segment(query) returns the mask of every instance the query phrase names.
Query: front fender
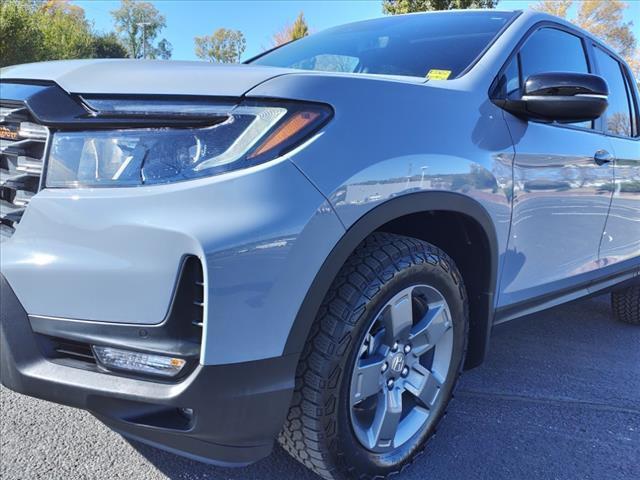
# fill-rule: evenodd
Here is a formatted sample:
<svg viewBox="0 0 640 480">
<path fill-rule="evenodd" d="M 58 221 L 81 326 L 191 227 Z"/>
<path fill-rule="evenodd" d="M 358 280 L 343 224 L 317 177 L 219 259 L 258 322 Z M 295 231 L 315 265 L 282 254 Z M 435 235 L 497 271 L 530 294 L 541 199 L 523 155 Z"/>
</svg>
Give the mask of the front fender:
<svg viewBox="0 0 640 480">
<path fill-rule="evenodd" d="M 490 268 L 488 287 L 482 298 L 483 320 L 476 328 L 468 347 L 468 357 L 475 360 L 466 366 L 474 366 L 482 360 L 487 350 L 495 306 L 494 302 L 497 283 L 499 256 L 498 241 L 492 217 L 479 202 L 467 196 L 451 192 L 417 192 L 392 199 L 383 203 L 372 209 L 361 218 L 353 223 L 333 249 L 316 276 L 307 294 L 297 315 L 285 346 L 284 354 L 300 353 L 303 349 L 313 322 L 332 283 L 342 266 L 360 243 L 372 233 L 392 220 L 415 213 L 435 211 L 454 212 L 471 218 L 480 226 L 486 237 L 489 246 Z"/>
</svg>

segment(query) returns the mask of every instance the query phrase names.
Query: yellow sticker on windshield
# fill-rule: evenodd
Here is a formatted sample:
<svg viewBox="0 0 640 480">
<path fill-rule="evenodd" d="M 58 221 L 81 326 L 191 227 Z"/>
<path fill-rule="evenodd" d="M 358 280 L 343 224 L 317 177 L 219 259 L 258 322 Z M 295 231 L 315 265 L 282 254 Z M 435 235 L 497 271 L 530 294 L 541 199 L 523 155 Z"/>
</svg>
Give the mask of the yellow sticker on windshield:
<svg viewBox="0 0 640 480">
<path fill-rule="evenodd" d="M 452 72 L 449 70 L 445 70 L 431 69 L 428 73 L 426 77 L 429 80 L 447 80 L 451 74 Z"/>
</svg>

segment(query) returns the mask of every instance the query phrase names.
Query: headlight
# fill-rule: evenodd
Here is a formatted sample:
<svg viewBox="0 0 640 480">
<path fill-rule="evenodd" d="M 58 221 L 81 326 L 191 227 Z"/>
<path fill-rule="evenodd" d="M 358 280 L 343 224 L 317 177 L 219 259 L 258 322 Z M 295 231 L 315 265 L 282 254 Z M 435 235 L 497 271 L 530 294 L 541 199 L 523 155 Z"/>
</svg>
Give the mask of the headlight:
<svg viewBox="0 0 640 480">
<path fill-rule="evenodd" d="M 110 107 L 112 115 L 138 117 L 142 116 L 164 118 L 179 118 L 183 123 L 189 114 L 198 113 L 198 124 L 202 126 L 203 118 L 208 118 L 209 126 L 198 128 L 145 128 L 70 132 L 58 131 L 53 134 L 47 165 L 46 187 L 66 187 L 134 186 L 174 182 L 218 174 L 255 165 L 278 157 L 298 145 L 321 127 L 332 113 L 328 107 L 318 105 L 284 104 L 242 105 L 234 107 L 222 105 L 216 108 L 208 104 L 199 109 L 197 104 L 182 104 L 147 105 L 143 102 L 125 101 L 94 101 L 91 105 L 100 108 Z M 188 113 L 166 111 L 171 107 L 186 108 Z M 108 118 L 109 112 L 100 111 L 100 115 Z"/>
</svg>

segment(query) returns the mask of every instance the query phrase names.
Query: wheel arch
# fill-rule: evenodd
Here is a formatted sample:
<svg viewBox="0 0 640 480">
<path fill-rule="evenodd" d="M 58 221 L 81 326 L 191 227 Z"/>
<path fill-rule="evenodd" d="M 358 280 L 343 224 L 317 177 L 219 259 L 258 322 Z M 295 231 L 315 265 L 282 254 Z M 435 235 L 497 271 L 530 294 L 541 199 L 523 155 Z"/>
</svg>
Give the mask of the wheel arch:
<svg viewBox="0 0 640 480">
<path fill-rule="evenodd" d="M 416 215 L 432 215 L 440 212 L 446 215 L 464 219 L 477 227 L 482 236 L 488 255 L 481 285 L 475 289 L 474 296 L 470 296 L 471 316 L 469 342 L 465 369 L 472 368 L 482 363 L 486 354 L 495 310 L 494 301 L 497 283 L 499 253 L 497 237 L 492 217 L 479 202 L 465 195 L 451 192 L 416 192 L 389 200 L 373 208 L 354 223 L 336 244 L 318 272 L 302 303 L 286 342 L 283 354 L 301 353 L 316 315 L 333 281 L 341 268 L 362 241 L 376 231 L 388 231 L 392 233 L 408 234 L 398 230 L 397 221 Z M 448 245 L 436 245 L 446 251 Z"/>
</svg>

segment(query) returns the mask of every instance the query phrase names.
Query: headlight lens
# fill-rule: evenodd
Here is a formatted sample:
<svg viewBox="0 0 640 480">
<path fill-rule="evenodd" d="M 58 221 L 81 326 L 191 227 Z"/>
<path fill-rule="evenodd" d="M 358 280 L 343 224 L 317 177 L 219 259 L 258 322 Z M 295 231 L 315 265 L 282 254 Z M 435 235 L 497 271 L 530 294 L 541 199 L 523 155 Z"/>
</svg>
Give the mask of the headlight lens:
<svg viewBox="0 0 640 480">
<path fill-rule="evenodd" d="M 220 122 L 206 128 L 158 128 L 103 130 L 54 133 L 47 165 L 46 186 L 63 188 L 80 187 L 134 186 L 174 182 L 218 174 L 258 164 L 275 158 L 298 144 L 319 128 L 329 117 L 331 112 L 327 107 L 315 105 L 242 105 L 228 110 Z"/>
</svg>

